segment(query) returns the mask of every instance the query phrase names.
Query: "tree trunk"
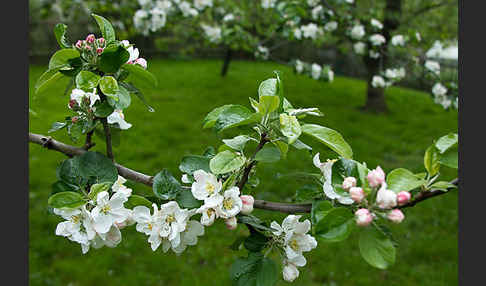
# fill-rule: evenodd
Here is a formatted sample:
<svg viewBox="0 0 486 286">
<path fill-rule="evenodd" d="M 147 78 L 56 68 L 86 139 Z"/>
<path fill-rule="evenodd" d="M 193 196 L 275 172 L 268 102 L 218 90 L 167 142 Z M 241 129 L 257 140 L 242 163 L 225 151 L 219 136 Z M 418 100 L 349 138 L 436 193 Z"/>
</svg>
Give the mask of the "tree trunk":
<svg viewBox="0 0 486 286">
<path fill-rule="evenodd" d="M 381 69 L 380 64 L 380 59 L 373 59 L 367 56 L 365 58 L 365 62 L 368 74 L 367 81 L 367 100 L 364 109 L 370 111 L 379 112 L 383 112 L 387 111 L 387 107 L 384 94 L 384 88 L 374 88 L 371 84 L 373 76 L 378 75 Z M 391 35 L 400 25 L 400 20 L 402 8 L 402 0 L 387 0 L 384 12 L 384 20 L 382 33 L 386 40 L 383 50 L 381 61 L 384 67 L 388 66 L 389 59 L 387 52 L 391 39 Z"/>
<path fill-rule="evenodd" d="M 224 77 L 226 76 L 229 66 L 230 63 L 232 58 L 232 51 L 230 47 L 227 47 L 225 56 L 223 65 L 221 71 L 221 76 Z"/>
</svg>

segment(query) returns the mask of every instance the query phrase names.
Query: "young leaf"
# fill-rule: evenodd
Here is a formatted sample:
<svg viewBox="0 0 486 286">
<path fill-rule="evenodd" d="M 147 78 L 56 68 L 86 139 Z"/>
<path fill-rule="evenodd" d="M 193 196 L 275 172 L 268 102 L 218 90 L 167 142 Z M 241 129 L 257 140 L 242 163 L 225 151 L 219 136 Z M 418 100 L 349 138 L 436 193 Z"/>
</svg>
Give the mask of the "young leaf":
<svg viewBox="0 0 486 286">
<path fill-rule="evenodd" d="M 91 186 L 90 191 L 88 195 L 88 198 L 92 200 L 96 200 L 98 193 L 105 191 L 108 191 L 111 187 L 113 183 L 109 182 L 103 182 L 105 183 L 100 183 L 94 184 Z"/>
<path fill-rule="evenodd" d="M 250 136 L 246 135 L 240 135 L 230 139 L 224 139 L 222 140 L 225 144 L 233 149 L 238 151 L 242 151 L 244 148 L 247 142 L 251 140 L 252 139 Z"/>
<path fill-rule="evenodd" d="M 68 69 L 72 68 L 70 62 L 71 64 L 70 60 L 72 60 L 76 59 L 80 57 L 80 53 L 77 50 L 73 49 L 61 49 L 56 52 L 50 59 L 49 64 L 48 66 L 49 70 L 58 69 Z"/>
<path fill-rule="evenodd" d="M 271 163 L 276 162 L 280 160 L 280 150 L 276 147 L 267 145 L 257 152 L 255 156 L 255 160 L 260 162 L 267 163 Z"/>
<path fill-rule="evenodd" d="M 457 169 L 458 167 L 458 147 L 456 146 L 449 149 L 442 154 L 440 156 L 439 162 L 440 164 L 448 167 L 451 168 Z"/>
<path fill-rule="evenodd" d="M 107 102 L 109 101 L 96 101 L 96 102 L 94 105 L 95 109 L 96 108 L 94 112 L 95 116 L 102 118 L 104 118 L 108 116 L 114 112 L 114 108 Z"/>
<path fill-rule="evenodd" d="M 206 116 L 203 121 L 203 128 L 210 128 L 214 126 L 216 122 L 216 121 L 221 113 L 228 108 L 235 105 L 223 105 L 225 106 L 218 107 L 214 109 L 206 115 Z"/>
<path fill-rule="evenodd" d="M 165 200 L 172 200 L 176 198 L 177 194 L 181 191 L 181 187 L 180 183 L 176 180 L 168 170 L 164 169 L 156 175 L 153 180 L 153 191 L 156 197 Z"/>
<path fill-rule="evenodd" d="M 82 195 L 78 193 L 74 192 L 59 192 L 49 197 L 48 201 L 48 205 L 53 208 L 75 208 L 81 206 L 85 204 L 85 200 L 84 200 Z"/>
<path fill-rule="evenodd" d="M 75 79 L 76 87 L 85 91 L 89 91 L 90 92 L 95 88 L 96 88 L 100 80 L 100 76 L 92 72 L 83 70 L 78 73 Z"/>
<path fill-rule="evenodd" d="M 46 71 L 40 76 L 35 85 L 35 93 L 38 94 L 46 90 L 50 87 L 57 83 L 59 79 L 63 78 L 64 76 L 63 74 L 59 72 L 59 68 L 54 68 L 56 69 L 50 69 Z"/>
<path fill-rule="evenodd" d="M 99 69 L 103 72 L 109 74 L 113 74 L 117 72 L 129 59 L 130 55 L 128 51 L 122 46 L 117 44 L 113 44 L 106 47 L 101 55 L 99 56 L 99 60 L 97 64 Z"/>
<path fill-rule="evenodd" d="M 183 157 L 179 166 L 179 170 L 184 173 L 191 175 L 197 170 L 201 169 L 207 172 L 210 172 L 209 164 L 210 160 L 210 158 L 204 156 L 194 155 L 187 155 Z"/>
<path fill-rule="evenodd" d="M 54 132 L 61 129 L 65 128 L 67 125 L 67 123 L 65 122 L 54 122 L 51 127 L 51 129 L 49 129 L 48 133 Z"/>
<path fill-rule="evenodd" d="M 277 89 L 277 79 L 273 78 L 269 78 L 271 79 L 264 80 L 260 85 L 258 89 L 258 93 L 260 97 L 263 96 L 278 96 Z"/>
<path fill-rule="evenodd" d="M 280 114 L 283 110 L 284 98 L 284 87 L 283 82 L 280 78 L 281 71 L 274 71 L 275 75 L 276 75 L 277 85 L 277 94 L 279 98 L 279 104 L 278 111 Z"/>
<path fill-rule="evenodd" d="M 438 151 L 433 144 L 426 151 L 424 157 L 424 165 L 428 173 L 432 176 L 433 176 L 439 172 L 440 168 L 439 159 L 439 155 Z"/>
<path fill-rule="evenodd" d="M 259 252 L 264 249 L 267 243 L 270 239 L 266 236 L 252 228 L 250 228 L 250 236 L 247 237 L 244 242 L 244 246 L 248 251 L 253 252 Z"/>
<path fill-rule="evenodd" d="M 118 91 L 115 98 L 119 99 L 114 101 L 113 97 L 108 97 L 107 100 L 110 105 L 114 107 L 114 109 L 126 109 L 131 104 L 131 100 L 130 93 L 123 86 L 119 85 L 118 86 Z"/>
<path fill-rule="evenodd" d="M 302 132 L 301 127 L 296 117 L 294 116 L 290 116 L 284 113 L 280 114 L 280 129 L 283 135 L 287 137 L 288 139 L 288 144 L 293 144 L 298 138 L 301 134 Z"/>
<path fill-rule="evenodd" d="M 107 157 L 101 153 L 97 152 L 88 151 L 78 157 L 72 158 L 76 160 L 79 167 L 79 172 L 78 176 L 88 179 L 94 179 L 94 182 L 109 182 L 114 183 L 118 178 L 118 173 L 117 169 L 111 160 Z"/>
<path fill-rule="evenodd" d="M 401 191 L 408 191 L 412 190 L 421 186 L 425 183 L 425 180 L 421 179 L 408 170 L 403 168 L 399 168 L 393 170 L 387 175 L 386 180 L 389 189 L 397 193 Z"/>
<path fill-rule="evenodd" d="M 350 234 L 355 226 L 354 215 L 349 209 L 342 207 L 334 208 L 327 211 L 323 217 L 317 220 L 317 224 L 315 226 L 315 234 L 320 238 L 327 242 L 338 242 L 346 239 Z"/>
<path fill-rule="evenodd" d="M 262 114 L 267 114 L 272 112 L 278 109 L 280 101 L 278 96 L 277 96 L 264 95 L 259 97 L 259 112 Z"/>
<path fill-rule="evenodd" d="M 439 181 L 437 182 L 436 182 L 430 186 L 430 189 L 435 190 L 433 189 L 441 190 L 445 192 L 449 191 L 449 189 L 453 188 L 457 188 L 457 186 L 451 183 L 444 181 Z"/>
<path fill-rule="evenodd" d="M 54 33 L 57 41 L 61 48 L 69 48 L 73 45 L 70 44 L 66 38 L 65 33 L 66 33 L 67 25 L 66 25 L 62 23 L 58 23 L 55 27 L 54 29 Z"/>
<path fill-rule="evenodd" d="M 101 16 L 97 15 L 93 13 L 94 14 L 91 14 L 95 19 L 106 42 L 108 44 L 115 41 L 116 39 L 115 32 L 111 24 L 108 20 Z"/>
<path fill-rule="evenodd" d="M 136 206 L 145 206 L 149 208 L 152 208 L 152 202 L 145 198 L 141 196 L 137 195 L 132 195 L 130 196 L 129 196 L 127 201 L 125 202 L 124 206 L 129 209 L 133 209 Z"/>
<path fill-rule="evenodd" d="M 152 88 L 157 87 L 158 81 L 157 83 L 157 78 L 151 73 L 139 65 L 135 64 L 124 64 L 121 69 L 128 71 L 129 73 L 129 77 L 128 75 L 127 81 L 133 82 L 136 86 Z"/>
<path fill-rule="evenodd" d="M 348 143 L 344 139 L 338 132 L 329 128 L 314 124 L 305 124 L 301 126 L 301 128 L 303 133 L 312 136 L 318 140 L 322 143 L 326 145 L 334 151 L 345 158 L 352 158 L 353 154 L 352 150 Z"/>
<path fill-rule="evenodd" d="M 117 94 L 119 89 L 118 84 L 115 78 L 111 76 L 103 76 L 99 82 L 100 88 L 104 95 L 110 96 L 118 99 Z"/>
<path fill-rule="evenodd" d="M 221 111 L 218 116 L 214 124 L 214 129 L 219 132 L 227 129 L 251 123 L 254 123 L 257 119 L 251 115 L 255 115 L 249 109 L 243 106 L 239 105 L 231 105 Z"/>
<path fill-rule="evenodd" d="M 438 139 L 436 143 L 435 142 L 435 146 L 439 151 L 442 154 L 452 147 L 458 143 L 458 135 L 455 133 L 451 133 L 449 134 L 444 136 Z"/>
<path fill-rule="evenodd" d="M 361 232 L 359 240 L 359 246 L 360 252 L 365 261 L 366 261 L 371 265 L 377 268 L 381 269 L 385 269 L 394 264 L 396 254 L 396 250 L 391 240 L 379 231 L 374 227 L 368 227 Z"/>
<path fill-rule="evenodd" d="M 239 155 L 231 151 L 227 150 L 217 154 L 216 156 L 211 159 L 209 164 L 211 172 L 217 175 L 231 172 L 237 170 L 242 167 L 245 163 L 245 159 L 243 156 Z"/>
<path fill-rule="evenodd" d="M 191 209 L 198 208 L 202 205 L 203 201 L 198 201 L 200 200 L 195 199 L 190 190 L 182 190 L 177 194 L 176 199 L 175 199 L 181 208 L 186 208 Z"/>
<path fill-rule="evenodd" d="M 316 200 L 312 202 L 311 215 L 311 220 L 313 225 L 317 224 L 318 222 L 322 220 L 325 216 L 333 207 L 331 202 L 327 200 Z"/>
</svg>

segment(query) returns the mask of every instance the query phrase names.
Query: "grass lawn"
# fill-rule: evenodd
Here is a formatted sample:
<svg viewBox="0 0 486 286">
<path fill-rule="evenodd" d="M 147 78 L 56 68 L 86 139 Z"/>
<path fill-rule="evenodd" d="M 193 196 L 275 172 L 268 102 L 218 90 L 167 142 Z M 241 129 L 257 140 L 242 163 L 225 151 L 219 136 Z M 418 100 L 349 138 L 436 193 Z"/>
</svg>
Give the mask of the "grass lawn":
<svg viewBox="0 0 486 286">
<path fill-rule="evenodd" d="M 149 69 L 159 78 L 159 88 L 146 94 L 147 99 L 157 112 L 150 113 L 135 96 L 124 118 L 134 126 L 123 133 L 119 146 L 114 147 L 116 161 L 144 173 L 155 174 L 165 167 L 179 177 L 178 163 L 184 154 L 201 154 L 208 145 L 219 147 L 222 138 L 230 138 L 234 133 L 217 134 L 201 128 L 204 116 L 215 107 L 231 103 L 249 106 L 248 97 L 255 97 L 259 83 L 272 75 L 274 68 L 284 71 L 285 95 L 295 107 L 319 107 L 325 116 L 321 118 L 306 118 L 306 121 L 324 125 L 339 131 L 353 148 L 355 159 L 367 162 L 372 169 L 378 164 L 387 172 L 398 167 L 404 167 L 416 172 L 423 171 L 423 153 L 434 139 L 451 132 L 457 132 L 457 112 L 446 112 L 427 94 L 413 90 L 391 87 L 386 93 L 390 113 L 377 115 L 359 112 L 358 107 L 364 105 L 366 85 L 363 81 L 338 76 L 332 84 L 315 81 L 305 76 L 294 75 L 290 68 L 269 62 L 264 63 L 239 61 L 232 62 L 226 79 L 219 76 L 220 61 L 199 60 L 191 61 L 155 60 L 149 63 Z M 134 227 L 123 230 L 123 240 L 116 249 L 104 248 L 82 255 L 80 246 L 54 234 L 59 217 L 47 213 L 47 199 L 55 179 L 55 167 L 65 156 L 57 152 L 44 150 L 38 145 L 30 144 L 29 149 L 29 238 L 30 285 L 230 285 L 229 267 L 239 255 L 244 255 L 245 251 L 235 252 L 228 248 L 238 234 L 248 232 L 242 225 L 230 233 L 221 221 L 208 228 L 196 246 L 188 248 L 180 257 L 170 252 L 164 254 L 160 248 L 153 253 L 144 235 L 136 232 Z M 300 276 L 292 285 L 456 285 L 458 281 L 457 272 L 457 226 L 458 220 L 457 191 L 427 201 L 405 211 L 406 218 L 403 224 L 391 226 L 399 243 L 396 264 L 385 271 L 372 268 L 360 257 L 356 231 L 347 241 L 331 244 L 319 243 L 317 249 L 307 254 L 308 264 L 300 270 Z M 260 164 L 258 168 L 260 184 L 253 194 L 258 198 L 279 201 L 289 201 L 295 190 L 305 182 L 279 176 L 296 171 L 316 171 L 310 154 L 292 149 L 287 159 L 273 165 Z M 33 99 L 33 85 L 47 66 L 30 66 L 30 106 L 38 115 L 30 117 L 29 132 L 46 134 L 52 123 L 70 114 L 67 108 L 68 98 L 60 94 L 46 95 Z M 321 151 L 321 161 L 331 154 L 323 145 L 307 140 L 314 148 L 313 153 Z M 281 221 L 286 215 L 257 210 L 256 215 Z M 136 193 L 149 193 L 151 188 L 138 184 L 130 184 Z M 64 130 L 52 134 L 55 139 L 70 142 Z M 104 142 L 95 137 L 97 145 L 92 149 L 104 152 Z M 455 172 L 449 170 L 444 173 L 446 179 L 455 178 Z M 289 285 L 281 279 L 276 285 Z"/>
</svg>

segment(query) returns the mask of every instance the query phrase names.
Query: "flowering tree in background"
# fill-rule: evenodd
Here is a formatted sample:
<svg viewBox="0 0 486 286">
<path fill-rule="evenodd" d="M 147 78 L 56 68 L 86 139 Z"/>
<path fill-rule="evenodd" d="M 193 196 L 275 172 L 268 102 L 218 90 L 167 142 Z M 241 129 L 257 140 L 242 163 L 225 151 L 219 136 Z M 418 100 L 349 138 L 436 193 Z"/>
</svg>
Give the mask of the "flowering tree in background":
<svg viewBox="0 0 486 286">
<path fill-rule="evenodd" d="M 243 239 L 238 239 L 231 245 L 234 250 L 245 248 L 249 254 L 237 259 L 230 268 L 230 278 L 240 285 L 274 285 L 278 279 L 278 265 L 281 265 L 283 279 L 292 283 L 299 275 L 299 268 L 307 265 L 306 259 L 319 244 L 346 240 L 353 231 L 359 232 L 359 249 L 364 260 L 374 267 L 385 269 L 395 263 L 396 243 L 387 224 L 403 222 L 405 216 L 402 210 L 430 198 L 443 194 L 457 186 L 457 179 L 451 182 L 439 181 L 440 169 L 445 168 L 457 169 L 457 134 L 451 133 L 440 138 L 427 149 L 424 156 L 424 172 L 416 174 L 404 168 L 399 168 L 386 173 L 378 166 L 370 170 L 366 163 L 354 160 L 352 148 L 337 131 L 311 122 L 310 116 L 323 116 L 317 107 L 304 108 L 294 107 L 285 96 L 283 83 L 278 72 L 272 77 L 261 82 L 258 88 L 258 98 L 249 97 L 251 109 L 243 105 L 229 104 L 214 109 L 203 119 L 203 129 L 210 128 L 219 133 L 238 126 L 248 126 L 250 131 L 223 140 L 218 149 L 208 146 L 202 154 L 186 155 L 181 159 L 179 180 L 164 168 L 153 177 L 130 169 L 116 162 L 111 146 L 111 134 L 114 129 L 129 130 L 134 127 L 124 119 L 123 110 L 130 106 L 132 94 L 136 94 L 146 103 L 139 90 L 143 84 L 157 85 L 155 78 L 148 70 L 147 60 L 139 57 L 141 53 L 133 44 L 116 39 L 115 30 L 106 18 L 93 14 L 103 37 L 92 34 L 72 44 L 66 38 L 66 25 L 56 25 L 55 34 L 61 48 L 50 58 L 48 70 L 40 77 L 36 85 L 36 94 L 45 91 L 62 77 L 71 78 L 74 86 L 70 89 L 70 100 L 66 100 L 67 110 L 71 115 L 65 121 L 53 123 L 50 132 L 66 130 L 75 143 L 84 135 L 87 141 L 80 147 L 72 146 L 42 135 L 29 133 L 29 141 L 72 157 L 62 161 L 57 170 L 57 179 L 47 203 L 52 212 L 63 219 L 52 232 L 80 244 L 83 254 L 92 248 L 115 247 L 122 241 L 122 229 L 135 225 L 137 231 L 147 236 L 147 241 L 154 252 L 160 249 L 180 254 L 189 246 L 195 246 L 205 233 L 205 228 L 223 220 L 229 230 L 235 230 L 240 223 L 248 228 L 250 234 Z M 294 204 L 255 200 L 249 193 L 252 188 L 265 188 L 255 183 L 256 173 L 255 166 L 259 163 L 274 163 L 284 158 L 295 149 L 314 149 L 305 143 L 310 137 L 336 153 L 322 162 L 318 153 L 314 155 L 313 162 L 317 172 L 307 174 L 316 187 L 302 203 Z M 263 220 L 251 214 L 254 208 L 289 214 L 282 222 Z M 89 151 L 93 144 L 91 136 L 100 122 L 107 154 Z M 125 185 L 127 179 L 153 187 L 152 196 L 141 196 Z M 306 218 L 297 214 L 310 213 Z"/>
</svg>

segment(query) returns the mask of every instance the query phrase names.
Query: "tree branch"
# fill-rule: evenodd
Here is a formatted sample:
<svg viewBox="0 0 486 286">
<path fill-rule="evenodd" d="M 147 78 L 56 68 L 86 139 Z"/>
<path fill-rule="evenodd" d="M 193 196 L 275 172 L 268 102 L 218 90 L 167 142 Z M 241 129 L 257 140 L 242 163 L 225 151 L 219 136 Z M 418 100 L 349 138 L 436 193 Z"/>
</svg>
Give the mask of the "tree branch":
<svg viewBox="0 0 486 286">
<path fill-rule="evenodd" d="M 250 164 L 244 169 L 244 172 L 242 177 L 238 185 L 239 190 L 241 191 L 246 183 L 247 183 L 249 175 L 252 169 L 256 164 L 258 162 L 253 158 L 255 157 L 257 152 L 260 151 L 268 140 L 266 137 L 266 133 L 261 134 L 261 139 L 254 153 L 251 158 L 252 160 Z"/>
<path fill-rule="evenodd" d="M 60 152 L 70 157 L 80 155 L 87 152 L 85 149 L 63 143 L 46 136 L 32 133 L 29 133 L 29 142 L 38 144 L 48 149 Z M 299 203 L 301 204 L 272 202 L 261 200 L 255 200 L 254 204 L 254 208 L 272 211 L 276 211 L 286 213 L 310 213 L 312 207 L 312 203 Z M 117 163 L 114 163 L 120 175 L 126 178 L 146 185 L 152 187 L 153 181 L 153 177 L 128 168 Z M 404 208 L 411 207 L 422 201 L 448 193 L 438 190 L 433 190 L 431 191 L 419 193 L 414 200 L 398 208 Z M 458 185 L 458 179 L 455 179 L 450 183 Z M 265 145 L 260 142 L 261 148 Z M 246 175 L 246 181 L 248 178 Z"/>
<path fill-rule="evenodd" d="M 432 10 L 448 5 L 450 5 L 455 3 L 457 2 L 453 2 L 445 0 L 446 1 L 444 1 L 434 4 L 429 5 L 417 10 L 418 11 L 413 12 L 412 15 L 407 18 L 402 24 L 405 25 L 409 24 L 412 21 L 417 17 Z"/>
<path fill-rule="evenodd" d="M 109 126 L 106 118 L 100 118 L 101 122 L 102 122 L 105 134 L 106 144 L 106 149 L 107 157 L 110 158 L 113 162 L 114 158 L 112 149 L 111 136 L 110 128 Z"/>
<path fill-rule="evenodd" d="M 95 146 L 95 143 L 92 143 L 92 136 L 94 132 L 94 130 L 90 131 L 86 134 L 86 139 L 85 144 L 83 148 L 86 150 L 89 150 L 91 147 Z"/>
</svg>

